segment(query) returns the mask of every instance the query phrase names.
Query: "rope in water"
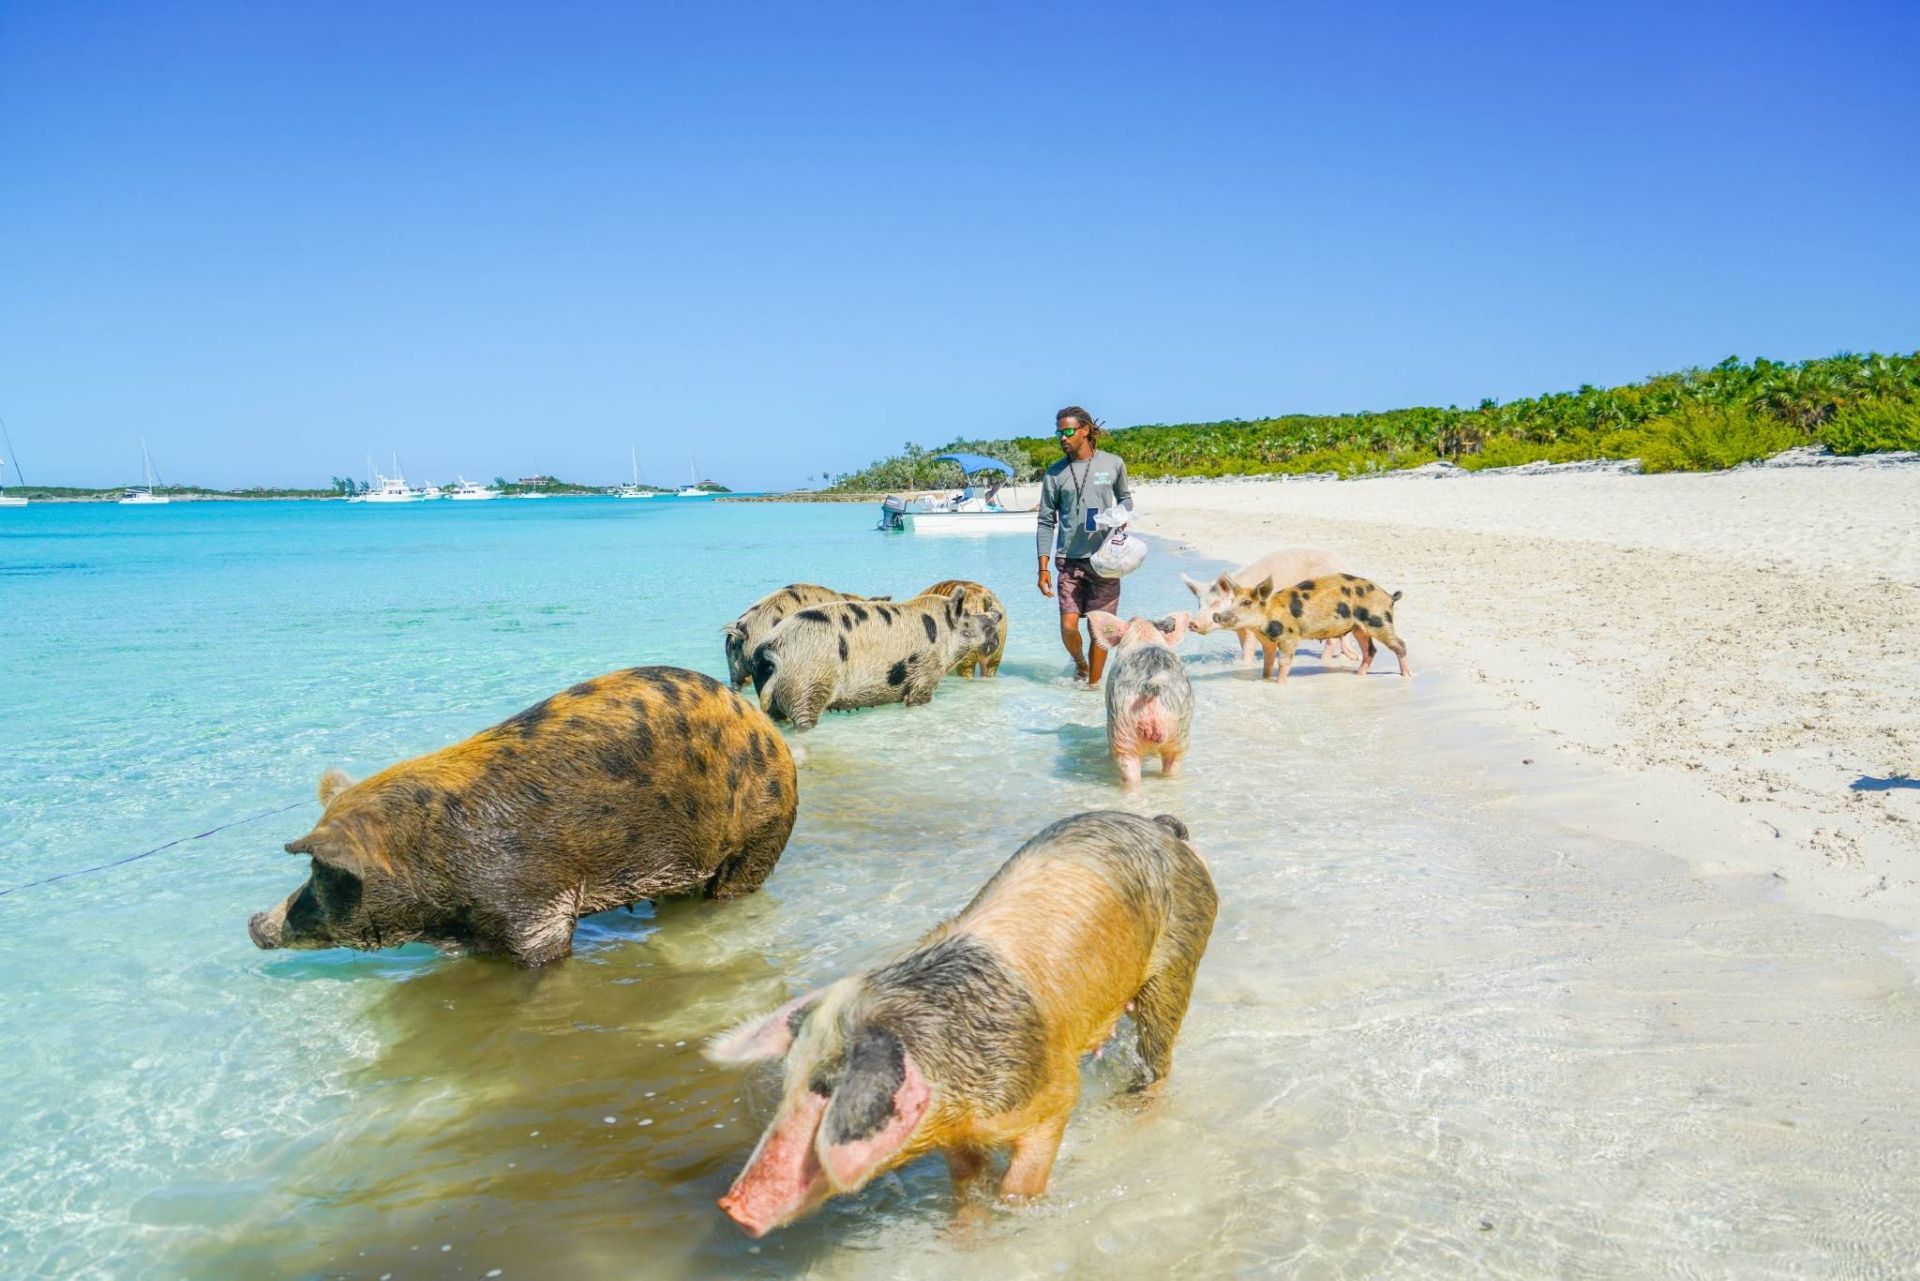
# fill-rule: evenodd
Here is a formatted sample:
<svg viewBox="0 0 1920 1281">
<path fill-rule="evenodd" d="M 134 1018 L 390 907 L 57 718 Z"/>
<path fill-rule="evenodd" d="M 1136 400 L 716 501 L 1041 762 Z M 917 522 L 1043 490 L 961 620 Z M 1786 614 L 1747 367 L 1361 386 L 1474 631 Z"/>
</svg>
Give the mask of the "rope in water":
<svg viewBox="0 0 1920 1281">
<path fill-rule="evenodd" d="M 95 866 L 71 870 L 49 877 L 0 890 L 0 897 L 79 876 L 95 873 L 141 860 L 187 842 L 204 838 L 220 832 L 276 816 L 312 803 L 306 799 L 279 808 L 223 824 L 194 835 L 179 838 L 145 851 Z"/>
</svg>

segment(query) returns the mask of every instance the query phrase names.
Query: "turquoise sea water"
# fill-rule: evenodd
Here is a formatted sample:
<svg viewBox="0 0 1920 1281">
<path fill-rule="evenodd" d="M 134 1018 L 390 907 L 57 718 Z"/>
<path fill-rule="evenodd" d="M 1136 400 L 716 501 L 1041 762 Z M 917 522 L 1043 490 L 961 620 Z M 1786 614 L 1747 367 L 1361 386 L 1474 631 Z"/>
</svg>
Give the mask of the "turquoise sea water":
<svg viewBox="0 0 1920 1281">
<path fill-rule="evenodd" d="M 314 503 L 37 506 L 0 516 L 0 891 L 292 804 L 291 812 L 180 844 L 143 861 L 1 896 L 0 1274 L 12 1276 L 523 1276 L 1240 1274 L 1683 1273 L 1700 1259 L 1746 1275 L 1887 1273 L 1920 1259 L 1912 1200 L 1920 1138 L 1910 1053 L 1920 1021 L 1910 977 L 1873 927 L 1786 912 L 1752 887 L 1705 887 L 1659 849 L 1598 836 L 1528 799 L 1497 738 L 1463 730 L 1474 707 L 1441 673 L 1414 682 L 1304 670 L 1287 691 L 1249 682 L 1220 638 L 1190 645 L 1199 705 L 1188 776 L 1120 794 L 1103 752 L 1100 698 L 1064 685 L 1052 603 L 1033 592 L 1030 539 L 881 536 L 867 507 L 557 500 L 383 508 Z M 535 974 L 415 947 L 374 955 L 257 952 L 244 923 L 299 884 L 304 866 L 279 848 L 312 823 L 314 780 L 331 764 L 357 775 L 458 739 L 590 674 L 655 661 L 724 674 L 718 629 L 762 593 L 796 579 L 901 595 L 944 577 L 974 578 L 1000 591 L 1014 618 L 1001 680 L 947 683 L 932 706 L 829 717 L 806 741 L 800 823 L 766 890 L 735 905 L 681 903 L 588 921 L 574 961 Z M 1114 1099 L 1126 1048 L 1093 1062 L 1050 1198 L 963 1238 L 951 1230 L 941 1166 L 926 1161 L 755 1245 L 711 1206 L 751 1149 L 775 1091 L 770 1076 L 709 1068 L 696 1053 L 706 1035 L 901 944 L 958 906 L 1027 835 L 1062 813 L 1109 806 L 1183 814 L 1216 871 L 1224 906 L 1165 1099 L 1143 1112 Z M 1127 612 L 1160 613 L 1187 600 L 1166 546 L 1127 585 Z M 1419 663 L 1416 593 L 1403 609 Z M 1561 776 L 1569 807 L 1589 783 Z"/>
</svg>

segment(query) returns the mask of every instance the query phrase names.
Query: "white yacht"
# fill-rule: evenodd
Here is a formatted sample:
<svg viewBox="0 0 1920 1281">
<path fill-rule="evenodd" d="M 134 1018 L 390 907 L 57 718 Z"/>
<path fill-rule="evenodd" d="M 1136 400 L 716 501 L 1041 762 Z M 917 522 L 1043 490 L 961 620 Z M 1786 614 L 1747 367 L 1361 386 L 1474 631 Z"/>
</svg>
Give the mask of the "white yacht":
<svg viewBox="0 0 1920 1281">
<path fill-rule="evenodd" d="M 153 492 L 160 482 L 154 467 L 144 437 L 141 441 L 145 483 L 140 486 L 128 487 L 117 501 L 121 505 L 164 505 L 170 502 L 170 497 Z"/>
<path fill-rule="evenodd" d="M 388 504 L 421 501 L 421 493 L 409 486 L 399 465 L 396 452 L 393 456 L 395 476 L 387 476 L 374 471 L 370 457 L 368 459 L 369 480 L 367 486 L 349 500 L 355 502 Z"/>
<path fill-rule="evenodd" d="M 495 499 L 501 496 L 498 490 L 472 482 L 468 482 L 462 477 L 457 477 L 458 483 L 445 495 L 455 501 L 478 501 Z"/>
<path fill-rule="evenodd" d="M 22 496 L 9 496 L 4 493 L 5 470 L 5 460 L 0 457 L 0 508 L 25 507 L 30 500 Z"/>
<path fill-rule="evenodd" d="M 615 490 L 615 496 L 622 499 L 652 499 L 655 495 L 654 491 L 640 489 L 637 472 L 637 452 L 630 447 L 631 482 Z"/>
</svg>

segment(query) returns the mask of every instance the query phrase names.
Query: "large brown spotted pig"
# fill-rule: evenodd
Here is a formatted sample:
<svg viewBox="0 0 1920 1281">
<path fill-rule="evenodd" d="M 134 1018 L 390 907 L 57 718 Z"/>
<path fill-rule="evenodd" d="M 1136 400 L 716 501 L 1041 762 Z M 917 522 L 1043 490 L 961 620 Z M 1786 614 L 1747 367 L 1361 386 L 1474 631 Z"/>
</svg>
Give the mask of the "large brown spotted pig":
<svg viewBox="0 0 1920 1281">
<path fill-rule="evenodd" d="M 1288 588 L 1277 588 L 1271 578 L 1249 587 L 1238 586 L 1224 573 L 1215 586 L 1233 594 L 1230 602 L 1215 611 L 1214 620 L 1220 626 L 1255 629 L 1263 649 L 1263 678 L 1273 678 L 1278 658 L 1278 680 L 1285 682 L 1300 639 L 1328 640 L 1354 634 L 1362 647 L 1357 672 L 1366 675 L 1376 651 L 1375 638 L 1398 657 L 1400 675 L 1411 676 L 1404 645 L 1393 625 L 1393 606 L 1401 597 L 1353 574 L 1341 573 L 1302 580 Z"/>
<path fill-rule="evenodd" d="M 316 827 L 284 848 L 311 857 L 311 878 L 281 904 L 250 919 L 249 932 L 259 948 L 385 948 L 416 940 L 507 954 L 528 967 L 567 957 L 578 918 L 642 899 L 693 893 L 726 900 L 757 890 L 778 861 L 796 818 L 795 764 L 780 734 L 751 702 L 703 674 L 659 665 L 619 671 L 577 684 L 458 744 L 395 765 L 357 783 L 330 769 L 319 784 L 324 813 Z"/>
<path fill-rule="evenodd" d="M 981 584 L 965 580 L 943 580 L 924 589 L 921 595 L 947 595 L 957 588 L 964 590 L 963 607 L 967 613 L 989 614 L 999 620 L 996 630 L 998 646 L 991 650 L 971 650 L 961 654 L 951 669 L 952 673 L 971 679 L 977 675 L 984 678 L 995 678 L 1007 645 L 1009 629 L 1008 616 L 1003 604 L 996 594 Z"/>
<path fill-rule="evenodd" d="M 1164 1080 L 1218 905 L 1212 878 L 1179 819 L 1097 811 L 1067 818 L 1041 831 L 1014 854 L 959 915 L 934 929 L 903 957 L 806 995 L 712 1043 L 708 1056 L 724 1065 L 785 1058 L 785 1086 L 778 1112 L 720 1207 L 755 1238 L 927 1152 L 942 1151 L 961 1195 L 986 1171 L 990 1152 L 1012 1149 L 999 1192 L 1012 1199 L 1042 1195 L 1080 1086 L 1080 1059 L 1109 1039 L 1123 1013 L 1134 1016 L 1142 1072 L 1135 1089 Z"/>
<path fill-rule="evenodd" d="M 811 605 L 847 600 L 890 600 L 890 597 L 864 597 L 809 583 L 795 583 L 763 597 L 723 629 L 725 651 L 731 684 L 735 688 L 743 688 L 751 678 L 751 662 L 754 651 L 779 623 L 794 612 Z"/>
<path fill-rule="evenodd" d="M 901 702 L 911 706 L 929 702 L 937 685 L 964 652 L 996 649 L 999 618 L 992 614 L 966 612 L 964 588 L 955 588 L 944 596 L 921 596 L 906 602 L 837 602 L 804 608 L 783 621 L 753 654 L 753 676 L 762 709 L 775 718 L 789 720 L 798 732 L 811 729 L 825 710 L 845 710 Z"/>
</svg>

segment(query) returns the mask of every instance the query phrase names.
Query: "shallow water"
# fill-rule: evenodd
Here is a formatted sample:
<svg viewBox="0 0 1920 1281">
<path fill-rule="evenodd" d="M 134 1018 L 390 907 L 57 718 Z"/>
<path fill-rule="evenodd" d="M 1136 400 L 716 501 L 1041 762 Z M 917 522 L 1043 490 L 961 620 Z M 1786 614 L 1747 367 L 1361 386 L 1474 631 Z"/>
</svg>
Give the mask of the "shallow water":
<svg viewBox="0 0 1920 1281">
<path fill-rule="evenodd" d="M 193 841 L 127 866 L 0 897 L 0 1045 L 12 1090 L 0 1117 L 0 1273 L 69 1276 L 1056 1276 L 1099 1272 L 1325 1276 L 1906 1275 L 1920 1268 L 1920 996 L 1883 928 L 1786 910 L 1754 882 L 1703 882 L 1655 842 L 1583 834 L 1612 784 L 1569 769 L 1525 766 L 1444 672 L 1358 679 L 1304 662 L 1287 690 L 1251 683 L 1220 638 L 1189 643 L 1198 707 L 1188 775 L 1122 796 L 1103 754 L 1100 697 L 1063 686 L 1050 604 L 1032 591 L 1029 542 L 879 536 L 864 508 L 553 502 L 389 509 L 312 503 L 38 508 L 0 514 L 0 890 L 304 799 L 327 764 L 359 773 L 466 735 L 583 676 L 643 661 L 724 671 L 717 629 L 760 593 L 797 578 L 899 594 L 948 575 L 987 581 L 1015 612 L 1010 658 L 997 683 L 947 682 L 931 707 L 831 716 L 807 738 L 799 827 L 768 887 L 738 904 L 677 903 L 588 921 L 574 961 L 536 974 L 413 948 L 371 956 L 256 952 L 244 919 L 297 884 L 303 866 L 278 851 L 318 806 Z M 1061 813 L 1109 806 L 1183 815 L 1216 873 L 1223 907 L 1164 1097 L 1144 1108 L 1117 1096 L 1130 1056 L 1121 1042 L 1095 1063 L 1046 1202 L 958 1234 L 941 1164 L 924 1161 L 760 1244 L 744 1240 L 711 1205 L 750 1150 L 776 1091 L 771 1075 L 710 1068 L 696 1050 L 711 1032 L 897 947 L 958 906 L 1027 835 Z M 1127 586 L 1129 613 L 1179 607 L 1178 560 L 1163 548 Z M 1404 620 L 1420 666 L 1417 595 Z"/>
</svg>

